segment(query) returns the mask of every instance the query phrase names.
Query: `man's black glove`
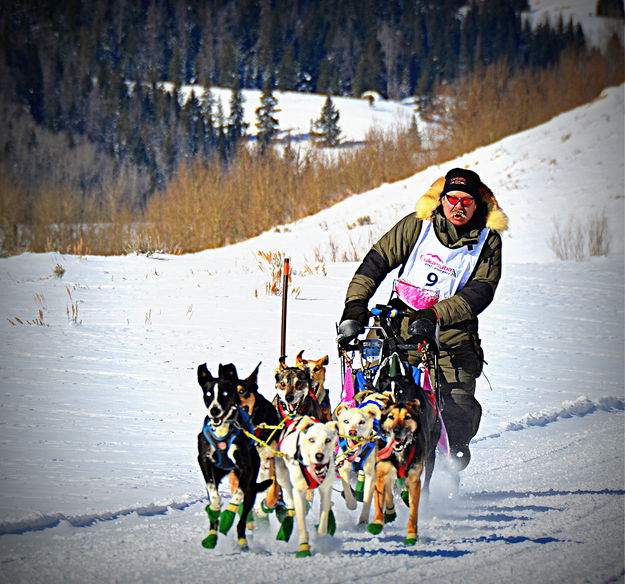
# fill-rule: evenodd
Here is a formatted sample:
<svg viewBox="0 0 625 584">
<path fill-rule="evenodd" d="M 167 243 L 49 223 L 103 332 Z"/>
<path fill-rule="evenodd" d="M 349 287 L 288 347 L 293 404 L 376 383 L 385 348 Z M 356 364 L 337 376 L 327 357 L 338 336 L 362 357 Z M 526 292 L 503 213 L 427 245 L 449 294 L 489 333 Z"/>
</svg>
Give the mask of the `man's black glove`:
<svg viewBox="0 0 625 584">
<path fill-rule="evenodd" d="M 344 349 L 348 349 L 350 344 L 360 333 L 364 331 L 364 327 L 356 320 L 349 319 L 343 321 L 339 324 L 337 337 L 336 341 L 339 346 Z"/>
<path fill-rule="evenodd" d="M 438 325 L 439 321 L 438 314 L 434 308 L 417 310 L 410 318 L 410 322 L 407 331 L 410 338 L 410 342 L 417 343 L 424 341 L 431 342 L 437 351 L 438 349 Z"/>
<path fill-rule="evenodd" d="M 368 323 L 369 313 L 366 300 L 353 300 L 346 303 L 340 322 L 338 329 L 337 342 L 342 348 L 346 348 L 353 339 L 357 337 L 360 333 L 364 331 L 364 326 Z"/>
</svg>

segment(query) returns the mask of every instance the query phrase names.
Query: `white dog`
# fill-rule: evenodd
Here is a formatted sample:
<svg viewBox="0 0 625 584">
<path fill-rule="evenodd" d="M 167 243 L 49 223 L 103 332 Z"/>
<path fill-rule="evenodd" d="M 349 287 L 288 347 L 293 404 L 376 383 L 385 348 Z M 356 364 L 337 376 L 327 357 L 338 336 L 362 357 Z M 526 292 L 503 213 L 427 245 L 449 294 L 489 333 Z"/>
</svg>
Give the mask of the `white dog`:
<svg viewBox="0 0 625 584">
<path fill-rule="evenodd" d="M 328 532 L 328 524 L 331 511 L 331 490 L 335 474 L 334 453 L 337 441 L 337 422 L 321 423 L 308 416 L 302 416 L 291 423 L 283 433 L 278 449 L 282 456 L 276 457 L 276 477 L 282 489 L 291 523 L 293 515 L 296 517 L 299 534 L 298 557 L 311 556 L 306 525 L 306 495 L 309 489 L 318 489 L 320 494 L 320 517 L 317 533 L 325 536 Z M 284 537 L 277 537 L 288 540 L 290 532 Z"/>
<path fill-rule="evenodd" d="M 349 510 L 356 510 L 357 500 L 361 500 L 363 504 L 358 524 L 368 524 L 370 510 L 375 482 L 375 468 L 377 449 L 377 441 L 375 437 L 379 430 L 379 423 L 384 402 L 376 400 L 375 393 L 357 407 L 349 407 L 344 404 L 339 404 L 334 412 L 334 416 L 337 421 L 339 429 L 339 451 L 336 458 L 336 465 L 341 478 L 346 505 Z M 358 477 L 357 499 L 351 485 L 351 480 L 354 475 Z"/>
</svg>

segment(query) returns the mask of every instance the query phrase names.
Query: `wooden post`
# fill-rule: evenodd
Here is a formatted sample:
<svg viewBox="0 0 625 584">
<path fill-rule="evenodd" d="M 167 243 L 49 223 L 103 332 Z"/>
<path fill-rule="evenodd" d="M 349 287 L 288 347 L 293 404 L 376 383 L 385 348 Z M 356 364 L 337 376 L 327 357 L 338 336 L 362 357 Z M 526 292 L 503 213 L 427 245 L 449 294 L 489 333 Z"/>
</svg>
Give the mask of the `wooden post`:
<svg viewBox="0 0 625 584">
<path fill-rule="evenodd" d="M 283 269 L 283 279 L 282 302 L 282 311 L 281 334 L 280 356 L 286 356 L 286 326 L 287 310 L 288 288 L 290 273 L 290 259 L 285 257 Z"/>
</svg>

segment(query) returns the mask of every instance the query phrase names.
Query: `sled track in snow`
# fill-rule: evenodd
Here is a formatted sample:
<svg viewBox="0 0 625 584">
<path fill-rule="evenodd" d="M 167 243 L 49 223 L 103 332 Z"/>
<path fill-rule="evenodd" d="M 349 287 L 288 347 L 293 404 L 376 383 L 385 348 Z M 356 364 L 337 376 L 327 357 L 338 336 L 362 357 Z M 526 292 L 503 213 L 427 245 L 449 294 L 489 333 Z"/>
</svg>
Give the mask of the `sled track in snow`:
<svg viewBox="0 0 625 584">
<path fill-rule="evenodd" d="M 561 419 L 565 419 L 575 417 L 582 417 L 586 415 L 600 411 L 611 412 L 616 412 L 625 410 L 625 399 L 618 397 L 607 397 L 601 398 L 597 401 L 593 401 L 585 396 L 581 396 L 575 400 L 563 402 L 562 407 L 558 409 L 552 409 L 526 414 L 520 418 L 508 422 L 503 425 L 501 432 L 494 433 L 474 439 L 473 443 L 500 437 L 503 432 L 516 431 L 538 426 L 546 426 Z"/>
<path fill-rule="evenodd" d="M 205 496 L 182 502 L 173 501 L 166 504 L 153 504 L 100 513 L 74 516 L 58 513 L 45 515 L 0 523 L 0 535 L 16 535 L 53 528 L 65 521 L 74 527 L 88 527 L 100 522 L 115 520 L 134 514 L 145 517 L 164 515 L 171 510 L 184 510 L 207 499 Z M 614 397 L 602 398 L 595 402 L 584 396 L 575 400 L 563 402 L 562 408 L 527 414 L 517 420 L 507 422 L 501 432 L 491 434 L 474 440 L 476 442 L 498 438 L 505 432 L 522 430 L 538 426 L 545 426 L 561 419 L 580 417 L 601 411 L 610 412 L 625 411 L 625 399 Z M 572 494 L 609 494 L 624 495 L 625 491 L 612 491 L 606 490 L 594 492 L 551 492 L 539 493 L 543 495 Z M 504 493 L 472 493 L 471 498 L 501 497 Z M 505 495 L 523 497 L 529 495 L 520 493 L 505 493 Z"/>
<path fill-rule="evenodd" d="M 40 531 L 56 527 L 65 520 L 73 527 L 88 527 L 100 522 L 115 520 L 134 514 L 147 517 L 167 514 L 169 510 L 184 510 L 207 499 L 203 497 L 181 503 L 175 502 L 159 505 L 153 504 L 120 510 L 112 512 L 105 512 L 98 514 L 94 514 L 71 516 L 60 513 L 44 515 L 11 522 L 0 523 L 0 536 L 12 534 L 16 535 L 36 531 Z"/>
</svg>

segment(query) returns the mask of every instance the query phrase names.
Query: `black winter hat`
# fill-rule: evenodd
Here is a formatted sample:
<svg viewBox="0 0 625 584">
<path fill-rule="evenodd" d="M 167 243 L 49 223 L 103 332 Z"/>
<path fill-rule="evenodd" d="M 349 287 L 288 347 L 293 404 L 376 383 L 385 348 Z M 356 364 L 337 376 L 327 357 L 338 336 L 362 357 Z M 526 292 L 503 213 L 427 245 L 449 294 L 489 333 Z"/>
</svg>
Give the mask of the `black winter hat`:
<svg viewBox="0 0 625 584">
<path fill-rule="evenodd" d="M 454 168 L 447 173 L 445 177 L 445 184 L 442 195 L 452 191 L 460 191 L 468 194 L 474 197 L 477 201 L 481 201 L 480 190 L 481 180 L 478 174 L 471 170 L 459 168 Z"/>
</svg>

